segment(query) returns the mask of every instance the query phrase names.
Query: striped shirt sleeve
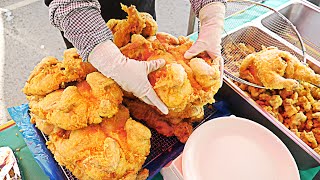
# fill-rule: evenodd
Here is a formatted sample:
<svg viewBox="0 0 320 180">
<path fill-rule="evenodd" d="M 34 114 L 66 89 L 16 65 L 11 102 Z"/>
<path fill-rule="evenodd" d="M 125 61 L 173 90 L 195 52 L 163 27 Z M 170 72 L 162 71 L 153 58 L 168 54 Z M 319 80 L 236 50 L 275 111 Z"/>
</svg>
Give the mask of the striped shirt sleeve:
<svg viewBox="0 0 320 180">
<path fill-rule="evenodd" d="M 89 54 L 97 44 L 113 38 L 111 30 L 107 26 L 100 13 L 100 3 L 96 0 L 53 0 L 49 6 L 49 15 L 51 24 L 56 27 L 60 30 L 64 32 L 64 36 L 78 49 L 79 53 L 84 61 L 87 61 Z"/>
<path fill-rule="evenodd" d="M 226 3 L 226 0 L 190 0 L 191 5 L 193 10 L 197 17 L 198 17 L 200 9 L 206 5 L 213 2 L 219 2 Z"/>
</svg>

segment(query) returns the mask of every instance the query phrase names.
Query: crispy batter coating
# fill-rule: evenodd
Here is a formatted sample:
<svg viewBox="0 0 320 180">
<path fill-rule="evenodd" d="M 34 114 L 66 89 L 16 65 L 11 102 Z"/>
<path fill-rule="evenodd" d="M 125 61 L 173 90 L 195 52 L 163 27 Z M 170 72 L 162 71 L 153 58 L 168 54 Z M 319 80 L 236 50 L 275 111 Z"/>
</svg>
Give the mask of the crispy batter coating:
<svg viewBox="0 0 320 180">
<path fill-rule="evenodd" d="M 280 50 L 275 47 L 268 47 L 257 53 L 250 54 L 245 58 L 241 64 L 240 69 L 240 77 L 257 84 L 262 85 L 269 89 L 281 89 L 286 88 L 290 90 L 298 87 L 298 82 L 295 80 L 299 80 L 312 83 L 313 84 L 320 85 L 320 75 L 316 74 L 312 69 L 304 65 L 294 56 L 288 52 Z"/>
<path fill-rule="evenodd" d="M 134 5 L 129 6 L 131 7 L 124 6 L 126 5 L 121 4 L 122 10 L 124 10 L 128 15 L 128 19 L 120 20 L 112 19 L 107 22 L 107 26 L 110 28 L 113 33 L 114 39 L 114 43 L 119 47 L 121 47 L 125 45 L 129 42 L 131 38 L 131 34 L 141 34 L 143 30 L 146 26 L 146 19 L 148 18 L 145 14 L 143 18 L 136 9 Z M 152 31 L 152 22 L 148 21 L 148 28 L 149 29 L 144 32 L 147 33 L 147 31 Z"/>
<path fill-rule="evenodd" d="M 245 58 L 241 64 L 240 69 L 240 77 L 249 81 L 257 84 L 262 85 L 269 89 L 281 89 L 286 88 L 291 89 L 295 88 L 299 83 L 292 79 L 286 79 L 284 76 L 288 65 L 286 59 L 288 58 L 287 54 L 283 51 L 279 51 L 278 49 L 271 47 L 268 48 L 263 50 L 257 53 L 250 54 Z"/>
<path fill-rule="evenodd" d="M 150 142 L 151 134 L 150 130 L 141 124 L 131 119 L 127 109 L 121 106 L 118 113 L 110 119 L 104 119 L 102 123 L 97 125 L 91 125 L 85 128 L 72 131 L 67 131 L 50 134 L 49 137 L 50 141 L 47 142 L 48 147 L 53 153 L 56 160 L 62 165 L 66 166 L 77 178 L 82 179 L 136 179 L 139 172 L 150 150 Z M 147 177 L 145 172 L 143 177 Z"/>
<path fill-rule="evenodd" d="M 250 96 L 263 108 L 294 133 L 318 153 L 320 152 L 319 148 L 320 138 L 320 119 L 319 98 L 316 93 L 311 93 L 317 91 L 317 87 L 305 82 L 300 82 L 299 87 L 293 90 L 284 89 L 278 90 L 263 90 L 249 86 L 238 84 L 241 89 L 245 91 Z"/>
<path fill-rule="evenodd" d="M 179 112 L 184 110 L 190 100 L 193 90 L 191 86 L 190 82 L 184 69 L 181 65 L 176 63 L 174 63 L 166 65 L 165 70 L 156 72 L 155 76 L 159 77 L 156 81 L 154 88 L 156 92 L 161 99 L 167 106 L 170 110 Z M 164 73 L 166 74 L 161 74 Z"/>
<path fill-rule="evenodd" d="M 154 36 L 156 33 L 158 29 L 158 26 L 156 22 L 153 18 L 149 13 L 141 12 L 140 11 L 140 16 L 141 16 L 144 21 L 145 19 L 146 26 L 142 31 L 142 35 L 145 37 Z"/>
<path fill-rule="evenodd" d="M 104 117 L 111 118 L 118 110 L 118 106 L 122 101 L 122 92 L 118 85 L 111 79 L 104 76 L 98 72 L 94 72 L 87 75 L 86 81 L 77 82 L 75 86 L 69 86 L 66 88 L 57 90 L 49 94 L 42 98 L 30 101 L 30 111 L 32 112 L 31 117 L 36 116 L 42 119 L 45 119 L 47 123 L 51 124 L 66 130 L 74 130 L 86 127 L 90 124 L 96 124 L 101 122 Z"/>
<path fill-rule="evenodd" d="M 263 67 L 260 75 L 264 77 L 268 81 L 273 78 L 277 79 L 280 75 L 284 75 L 279 78 L 289 78 L 301 80 L 296 87 L 296 85 L 282 89 L 270 88 L 272 89 L 259 89 L 239 83 L 235 83 L 263 108 L 294 133 L 319 154 L 320 154 L 320 146 L 318 145 L 320 142 L 320 88 L 319 88 L 309 83 L 317 84 L 320 81 L 319 76 L 313 72 L 313 70 L 308 67 L 301 64 L 296 57 L 285 51 L 281 51 L 274 47 L 267 48 L 264 48 L 262 51 L 248 55 L 242 64 L 242 78 L 246 77 L 249 81 L 263 84 L 263 80 L 259 79 L 257 67 L 267 66 L 269 62 L 270 67 Z M 280 85 L 283 81 L 279 81 L 279 85 L 283 88 L 284 84 Z M 269 71 L 273 71 L 271 76 Z M 232 52 L 232 49 L 227 50 Z"/>
<path fill-rule="evenodd" d="M 64 52 L 64 57 L 63 61 L 59 61 L 59 60 L 51 56 L 43 58 L 41 62 L 37 65 L 31 73 L 22 91 L 28 96 L 43 96 L 58 89 L 66 83 L 80 80 L 86 77 L 86 75 L 97 70 L 89 63 L 83 62 L 78 54 L 77 55 L 76 49 L 69 49 Z"/>
<path fill-rule="evenodd" d="M 149 79 L 155 90 L 162 101 L 169 107 L 169 111 L 180 112 L 184 110 L 187 106 L 189 104 L 202 106 L 208 103 L 214 103 L 214 95 L 220 87 L 220 83 L 219 79 L 220 75 L 219 68 L 219 64 L 214 63 L 207 55 L 202 55 L 202 57 L 194 58 L 190 60 L 184 59 L 183 55 L 192 45 L 192 41 L 181 38 L 179 39 L 165 33 L 157 33 L 156 39 L 150 40 L 145 39 L 142 35 L 133 35 L 129 44 L 121 48 L 122 53 L 131 59 L 145 60 L 166 59 L 167 65 L 160 69 L 149 74 Z"/>
<path fill-rule="evenodd" d="M 125 107 L 121 106 L 123 93 L 119 86 L 111 79 L 106 77 L 96 70 L 88 63 L 84 63 L 76 53 L 75 49 L 65 51 L 63 62 L 51 57 L 44 59 L 41 63 L 37 65 L 24 89 L 29 101 L 31 120 L 39 129 L 49 136 L 48 146 L 58 163 L 65 166 L 79 179 L 146 179 L 148 175 L 148 171 L 144 170 L 140 171 L 146 157 L 150 152 L 150 143 L 151 133 L 149 129 L 143 125 L 131 119 L 128 111 Z"/>
<path fill-rule="evenodd" d="M 142 121 L 146 122 L 147 126 L 157 130 L 157 132 L 163 135 L 168 137 L 173 136 L 177 136 L 177 137 L 181 142 L 185 143 L 188 138 L 191 134 L 193 130 L 192 126 L 190 122 L 185 122 L 178 118 L 178 122 L 171 122 L 177 119 L 175 119 L 161 114 L 155 109 L 150 108 L 148 105 L 138 100 L 126 99 L 125 98 L 124 103 L 129 109 L 131 116 L 137 119 L 144 120 Z"/>
<path fill-rule="evenodd" d="M 152 16 L 143 13 L 133 12 L 129 15 L 127 20 L 112 20 L 107 23 L 114 33 L 121 32 L 131 32 L 131 36 L 131 40 L 119 45 L 121 52 L 127 57 L 141 61 L 149 61 L 159 59 L 165 59 L 166 65 L 158 70 L 149 74 L 148 78 L 155 91 L 159 97 L 169 109 L 169 114 L 165 116 L 153 107 L 146 105 L 141 106 L 141 102 L 135 101 L 126 104 L 135 118 L 146 121 L 149 127 L 155 128 L 158 132 L 166 136 L 178 135 L 179 140 L 185 143 L 192 130 L 191 122 L 202 120 L 204 113 L 203 106 L 214 101 L 214 96 L 220 87 L 219 59 L 212 60 L 205 52 L 192 59 L 185 59 L 184 54 L 194 43 L 187 38 L 182 36 L 177 38 L 170 34 L 162 32 L 156 32 L 156 23 L 152 20 Z M 146 26 L 142 32 L 132 32 L 125 26 L 117 26 L 120 24 L 129 21 L 133 14 L 142 17 L 145 21 Z M 187 122 L 185 128 L 175 131 L 174 128 L 179 127 L 181 122 Z M 154 108 L 149 112 L 146 110 L 152 108 Z M 133 24 L 134 27 L 139 27 Z M 181 133 L 186 130 L 186 133 Z"/>
</svg>

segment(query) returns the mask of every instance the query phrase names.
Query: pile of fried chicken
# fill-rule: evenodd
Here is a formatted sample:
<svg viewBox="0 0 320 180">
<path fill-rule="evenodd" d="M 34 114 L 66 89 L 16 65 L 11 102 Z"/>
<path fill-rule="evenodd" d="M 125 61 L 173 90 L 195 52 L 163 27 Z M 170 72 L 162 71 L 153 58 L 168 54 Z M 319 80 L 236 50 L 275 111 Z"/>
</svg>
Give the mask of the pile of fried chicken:
<svg viewBox="0 0 320 180">
<path fill-rule="evenodd" d="M 166 66 L 150 74 L 149 79 L 159 97 L 167 106 L 170 114 L 164 115 L 154 107 L 144 103 L 129 93 L 124 91 L 111 79 L 101 74 L 89 62 L 83 62 L 75 49 L 66 50 L 62 61 L 52 57 L 46 57 L 34 68 L 23 89 L 29 101 L 31 122 L 49 137 L 47 144 L 59 164 L 65 166 L 79 179 L 147 179 L 149 170 L 141 169 L 150 151 L 150 144 L 151 132 L 146 126 L 134 120 L 130 116 L 145 123 L 148 127 L 153 128 L 165 136 L 176 136 L 182 142 L 186 142 L 192 131 L 192 122 L 201 120 L 204 115 L 203 105 L 215 102 L 213 97 L 220 87 L 220 79 L 219 64 L 204 53 L 190 60 L 183 57 L 184 53 L 193 43 L 185 37 L 177 38 L 167 33 L 157 33 L 157 25 L 152 16 L 146 13 L 139 13 L 134 6 L 122 6 L 123 10 L 128 13 L 128 18 L 123 20 L 112 19 L 107 24 L 114 34 L 114 42 L 120 49 L 123 54 L 130 58 L 142 61 L 147 61 L 161 58 L 166 60 Z"/>
<path fill-rule="evenodd" d="M 187 38 L 182 36 L 177 38 L 169 34 L 157 32 L 157 25 L 152 16 L 146 13 L 140 13 L 133 7 L 122 6 L 123 10 L 128 13 L 128 19 L 122 20 L 112 20 L 108 21 L 107 25 L 112 31 L 114 35 L 114 41 L 124 55 L 132 59 L 143 61 L 148 61 L 163 58 L 167 64 L 162 68 L 149 74 L 149 80 L 157 94 L 169 109 L 169 115 L 164 115 L 155 108 L 150 106 L 131 96 L 127 92 L 124 103 L 129 109 L 132 116 L 137 119 L 144 121 L 150 127 L 155 129 L 161 134 L 167 136 L 171 136 L 175 135 L 181 142 L 186 142 L 192 131 L 192 122 L 203 120 L 204 112 L 204 105 L 214 102 L 214 96 L 220 87 L 220 76 L 218 60 L 212 60 L 205 52 L 192 59 L 185 59 L 184 54 L 194 43 Z"/>
<path fill-rule="evenodd" d="M 49 138 L 47 145 L 60 165 L 66 166 L 78 179 L 101 179 L 102 177 L 108 179 L 146 179 L 149 171 L 140 169 L 150 151 L 150 143 L 151 133 L 148 128 L 130 118 L 128 109 L 121 105 L 123 94 L 119 86 L 111 79 L 106 77 L 100 73 L 90 64 L 82 61 L 75 49 L 65 50 L 64 59 L 60 61 L 53 57 L 46 57 L 37 65 L 31 74 L 23 90 L 29 101 L 31 122 L 36 124 L 36 127 L 46 134 Z"/>
<path fill-rule="evenodd" d="M 320 88 L 312 84 L 320 85 L 320 75 L 316 74 L 312 69 L 302 63 L 294 56 L 288 52 L 280 50 L 275 47 L 262 47 L 261 51 L 247 55 L 243 60 L 240 67 L 240 75 L 242 78 L 254 83 L 265 86 L 267 89 L 261 89 L 239 83 L 235 83 L 244 91 L 258 104 L 265 110 L 273 116 L 319 154 L 320 154 Z"/>
</svg>

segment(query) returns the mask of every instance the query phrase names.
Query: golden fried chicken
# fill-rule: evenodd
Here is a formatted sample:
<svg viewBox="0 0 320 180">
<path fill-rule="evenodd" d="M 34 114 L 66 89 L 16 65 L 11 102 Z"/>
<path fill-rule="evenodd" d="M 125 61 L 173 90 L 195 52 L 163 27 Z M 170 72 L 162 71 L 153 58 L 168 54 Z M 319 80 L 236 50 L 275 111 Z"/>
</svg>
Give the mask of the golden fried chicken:
<svg viewBox="0 0 320 180">
<path fill-rule="evenodd" d="M 300 136 L 301 137 L 301 141 L 302 140 L 312 148 L 314 148 L 318 147 L 318 144 L 314 135 L 312 131 L 309 132 L 303 131 Z"/>
<path fill-rule="evenodd" d="M 125 45 L 129 42 L 131 38 L 131 34 L 141 34 L 143 30 L 146 26 L 146 19 L 149 18 L 145 15 L 143 16 L 144 18 L 139 14 L 134 5 L 129 6 L 131 7 L 124 6 L 126 5 L 121 4 L 122 10 L 124 10 L 128 15 L 128 19 L 122 20 L 120 20 L 112 19 L 107 22 L 107 25 L 112 32 L 114 37 L 114 43 L 119 47 L 121 47 Z M 148 21 L 148 29 L 145 30 L 145 34 L 148 31 L 152 31 L 152 22 Z"/>
<path fill-rule="evenodd" d="M 177 38 L 167 33 L 161 32 L 156 33 L 157 27 L 151 16 L 144 13 L 134 12 L 130 13 L 127 20 L 112 20 L 107 23 L 108 27 L 115 33 L 120 32 L 128 32 L 132 33 L 130 41 L 126 40 L 127 43 L 123 43 L 118 46 L 123 54 L 130 59 L 135 59 L 141 61 L 149 61 L 159 59 L 165 59 L 166 65 L 158 70 L 149 74 L 148 78 L 155 91 L 159 97 L 169 109 L 169 115 L 164 115 L 156 109 L 137 100 L 125 103 L 130 110 L 133 117 L 137 118 L 146 122 L 148 126 L 154 128 L 160 133 L 166 136 L 170 136 L 174 135 L 178 137 L 180 141 L 185 142 L 192 131 L 191 122 L 202 120 L 204 113 L 203 106 L 214 101 L 214 96 L 220 87 L 219 59 L 212 60 L 205 52 L 192 59 L 185 59 L 184 54 L 194 43 L 187 38 L 182 36 Z M 146 26 L 141 33 L 131 31 L 127 26 L 121 25 L 121 23 L 129 22 L 130 18 L 133 19 L 133 15 L 141 16 L 145 21 Z M 136 27 L 135 23 L 131 25 Z"/>
<path fill-rule="evenodd" d="M 140 35 L 135 34 L 131 36 L 131 43 L 127 44 L 124 46 L 120 48 L 121 52 L 129 58 L 139 60 L 145 60 L 149 58 L 153 53 L 153 49 L 152 44 L 141 35 Z"/>
<path fill-rule="evenodd" d="M 275 47 L 268 47 L 257 53 L 250 54 L 245 58 L 241 64 L 240 69 L 240 77 L 249 81 L 257 84 L 262 85 L 269 89 L 281 89 L 286 88 L 290 90 L 298 87 L 298 83 L 296 80 L 306 81 L 313 84 L 320 85 L 320 75 L 316 74 L 312 69 L 304 65 L 294 56 L 288 52 L 280 50 Z"/>
<path fill-rule="evenodd" d="M 167 64 L 165 68 L 161 71 L 157 71 L 154 75 L 158 77 L 153 88 L 156 92 L 160 98 L 166 105 L 169 109 L 170 110 L 179 112 L 184 110 L 187 105 L 188 102 L 190 102 L 191 95 L 193 92 L 190 82 L 184 69 L 181 65 L 176 63 L 171 63 L 173 64 Z"/>
<path fill-rule="evenodd" d="M 150 106 L 138 100 L 126 99 L 125 98 L 124 103 L 129 109 L 131 116 L 137 119 L 144 120 L 142 121 L 146 122 L 147 126 L 154 129 L 159 133 L 163 135 L 168 137 L 172 136 L 176 136 L 181 142 L 185 143 L 191 134 L 193 130 L 192 126 L 190 122 L 185 122 L 180 120 L 179 118 L 177 123 L 172 123 L 172 119 L 168 116 L 163 115 L 159 113 L 156 109 L 150 108 Z"/>
<path fill-rule="evenodd" d="M 149 13 L 141 12 L 140 11 L 140 16 L 141 16 L 143 20 L 145 20 L 146 25 L 145 29 L 144 27 L 141 34 L 145 37 L 154 36 L 156 33 L 158 29 L 158 26 L 156 22 L 153 18 Z"/>
<path fill-rule="evenodd" d="M 239 84 L 241 83 L 236 83 L 243 90 L 265 110 L 273 116 L 286 127 L 305 142 L 309 146 L 316 152 L 320 154 L 320 145 L 319 147 L 320 139 L 320 97 L 318 96 L 319 88 L 309 83 L 305 82 L 300 82 L 298 88 L 290 90 L 286 89 L 272 89 L 274 90 L 261 89 L 250 86 L 244 85 Z"/>
<path fill-rule="evenodd" d="M 72 131 L 62 131 L 55 133 L 49 135 L 48 147 L 54 155 L 54 157 L 60 165 L 66 166 L 78 179 L 136 179 L 139 172 L 146 158 L 150 151 L 150 142 L 151 134 L 150 130 L 141 124 L 131 119 L 128 111 L 125 107 L 120 106 L 118 113 L 110 119 L 105 118 L 100 124 L 90 126 L 80 129 Z M 139 176 L 140 178 L 147 177 L 147 171 L 142 171 Z"/>
<path fill-rule="evenodd" d="M 27 96 L 32 95 L 43 96 L 58 89 L 66 83 L 76 81 L 85 78 L 87 74 L 88 74 L 97 70 L 89 63 L 83 62 L 78 54 L 77 55 L 76 49 L 69 49 L 64 52 L 64 57 L 63 61 L 59 61 L 59 60 L 55 58 L 50 56 L 43 59 L 34 69 L 28 79 L 23 90 L 23 91 Z"/>
<path fill-rule="evenodd" d="M 31 122 L 36 124 L 36 127 L 49 136 L 48 146 L 58 163 L 66 167 L 79 179 L 146 179 L 148 175 L 148 170 L 140 170 L 147 156 L 150 152 L 150 143 L 151 133 L 149 129 L 143 125 L 131 119 L 128 111 L 125 107 L 121 105 L 123 93 L 119 86 L 111 79 L 106 77 L 96 70 L 88 63 L 82 63 L 75 50 L 73 49 L 65 51 L 63 62 L 53 58 L 48 58 L 51 63 L 47 64 L 42 61 L 35 69 L 32 74 L 32 83 L 27 83 L 25 88 L 29 93 L 27 97 L 29 101 Z M 45 87 L 45 83 L 51 83 L 47 80 L 53 81 L 54 86 Z M 37 84 L 42 85 L 39 87 L 31 87 Z M 57 77 L 57 81 L 53 80 Z"/>
<path fill-rule="evenodd" d="M 149 74 L 149 80 L 160 99 L 165 103 L 169 110 L 169 114 L 165 116 L 156 110 L 150 111 L 146 111 L 150 106 L 146 105 L 140 108 L 137 102 L 133 103 L 126 103 L 134 117 L 147 122 L 148 126 L 156 129 L 161 134 L 168 136 L 178 135 L 174 133 L 174 128 L 185 119 L 188 121 L 186 128 L 188 132 L 177 136 L 180 141 L 185 142 L 192 131 L 192 127 L 189 123 L 200 120 L 203 116 L 203 105 L 214 102 L 214 96 L 220 87 L 220 79 L 219 64 L 214 64 L 206 55 L 202 55 L 202 57 L 194 58 L 190 60 L 184 59 L 183 54 L 191 47 L 192 42 L 183 38 L 174 38 L 170 35 L 163 33 L 157 35 L 155 39 L 146 39 L 140 35 L 132 35 L 131 42 L 120 49 L 126 56 L 133 59 L 144 60 L 148 61 L 158 59 L 162 59 L 166 60 L 166 65 L 160 69 Z M 163 118 L 165 120 L 159 120 Z"/>
<path fill-rule="evenodd" d="M 47 123 L 54 125 L 65 130 L 74 130 L 86 127 L 89 124 L 96 124 L 101 122 L 104 117 L 111 118 L 118 110 L 118 106 L 122 101 L 122 91 L 113 80 L 104 76 L 98 72 L 94 72 L 89 74 L 88 74 L 85 81 L 78 82 L 75 86 L 69 86 L 66 88 L 57 90 L 40 99 L 30 101 L 30 111 L 32 112 L 31 116 L 37 116 L 41 119 L 46 119 Z"/>
</svg>

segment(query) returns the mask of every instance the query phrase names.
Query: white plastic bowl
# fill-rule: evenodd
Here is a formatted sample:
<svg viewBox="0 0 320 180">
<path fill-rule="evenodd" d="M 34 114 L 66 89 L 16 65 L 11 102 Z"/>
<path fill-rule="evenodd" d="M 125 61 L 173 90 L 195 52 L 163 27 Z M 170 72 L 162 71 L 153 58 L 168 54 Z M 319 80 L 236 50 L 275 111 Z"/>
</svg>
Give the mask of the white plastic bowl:
<svg viewBox="0 0 320 180">
<path fill-rule="evenodd" d="M 290 152 L 280 139 L 269 130 L 257 123 L 247 119 L 229 116 L 231 117 L 223 117 L 214 119 L 205 123 L 195 130 L 189 138 L 183 151 L 182 164 L 183 175 L 185 180 L 258 180 L 300 180 L 299 172 L 294 159 Z"/>
</svg>

